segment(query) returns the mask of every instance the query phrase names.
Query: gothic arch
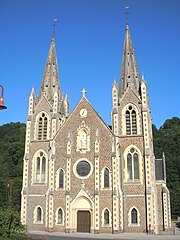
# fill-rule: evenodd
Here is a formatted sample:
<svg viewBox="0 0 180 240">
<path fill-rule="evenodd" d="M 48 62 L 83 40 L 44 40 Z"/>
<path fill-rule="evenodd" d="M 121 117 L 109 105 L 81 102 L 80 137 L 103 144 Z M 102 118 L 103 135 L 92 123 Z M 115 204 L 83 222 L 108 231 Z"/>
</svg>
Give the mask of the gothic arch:
<svg viewBox="0 0 180 240">
<path fill-rule="evenodd" d="M 112 175 L 111 177 L 111 172 L 109 168 L 110 167 L 105 166 L 101 171 L 101 189 L 106 190 L 107 188 L 107 190 L 111 189 L 111 179 Z M 105 179 L 106 175 L 107 175 L 106 172 L 106 170 L 109 176 L 109 186 L 108 186 L 104 183 L 107 182 L 108 179 Z"/>
<path fill-rule="evenodd" d="M 41 206 L 39 205 L 37 205 L 34 210 L 33 215 L 33 222 L 37 224 L 43 224 L 43 210 Z"/>
<path fill-rule="evenodd" d="M 94 229 L 94 203 L 93 201 L 87 192 L 83 189 L 82 188 L 73 200 L 70 205 L 70 215 L 72 216 L 70 220 L 70 227 L 75 228 L 77 228 L 77 215 L 78 211 L 89 211 L 91 216 L 91 228 Z"/>
<path fill-rule="evenodd" d="M 143 177 L 143 167 L 142 165 L 143 157 L 141 152 L 137 146 L 133 145 L 129 145 L 125 150 L 123 154 L 124 173 L 124 181 L 127 182 L 131 183 L 133 182 L 142 183 Z M 131 170 L 131 174 L 130 172 Z"/>
<path fill-rule="evenodd" d="M 122 135 L 137 135 L 141 134 L 140 123 L 140 114 L 138 108 L 132 103 L 128 103 L 122 110 Z"/>
<path fill-rule="evenodd" d="M 64 217 L 65 217 L 63 208 L 59 207 L 58 209 L 57 207 L 56 214 L 56 224 L 59 225 L 64 225 Z"/>
<path fill-rule="evenodd" d="M 56 173 L 56 189 L 65 189 L 65 172 L 63 168 L 59 168 Z"/>
<path fill-rule="evenodd" d="M 38 141 L 45 140 L 49 139 L 50 126 L 49 121 L 49 116 L 47 112 L 46 111 L 42 111 L 38 113 L 36 117 L 35 124 L 35 137 L 34 135 L 35 140 L 40 140 Z"/>
<path fill-rule="evenodd" d="M 129 209 L 128 216 L 128 226 L 131 226 L 136 227 L 140 226 L 140 214 L 138 208 L 134 206 L 133 206 Z"/>
<path fill-rule="evenodd" d="M 102 221 L 102 226 L 105 227 L 111 227 L 112 222 L 111 221 L 111 212 L 109 208 L 105 207 L 102 211 L 101 220 L 102 218 L 101 223 Z"/>
<path fill-rule="evenodd" d="M 40 149 L 34 154 L 32 164 L 32 184 L 35 183 L 40 183 L 38 184 L 46 183 L 47 181 L 47 176 L 46 171 L 47 173 L 47 166 L 48 160 L 46 152 L 44 150 Z"/>
</svg>

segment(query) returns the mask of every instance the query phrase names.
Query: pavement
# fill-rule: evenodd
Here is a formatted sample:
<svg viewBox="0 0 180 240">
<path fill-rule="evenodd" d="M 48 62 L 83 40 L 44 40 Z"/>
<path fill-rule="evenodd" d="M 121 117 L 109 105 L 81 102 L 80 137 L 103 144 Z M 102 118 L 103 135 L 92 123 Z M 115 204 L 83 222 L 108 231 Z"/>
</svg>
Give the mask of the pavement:
<svg viewBox="0 0 180 240">
<path fill-rule="evenodd" d="M 35 232 L 33 231 L 29 232 L 29 234 L 32 238 L 47 240 L 84 240 L 82 239 L 88 240 L 92 240 L 90 239 L 96 240 L 97 238 L 97 240 L 101 239 L 108 240 L 112 239 L 113 240 L 180 240 L 180 229 L 176 227 L 175 231 L 175 235 L 148 235 L 144 233 L 131 233 L 111 234 L 100 234 L 80 233 L 63 233 L 55 232 L 51 233 L 47 232 Z"/>
</svg>

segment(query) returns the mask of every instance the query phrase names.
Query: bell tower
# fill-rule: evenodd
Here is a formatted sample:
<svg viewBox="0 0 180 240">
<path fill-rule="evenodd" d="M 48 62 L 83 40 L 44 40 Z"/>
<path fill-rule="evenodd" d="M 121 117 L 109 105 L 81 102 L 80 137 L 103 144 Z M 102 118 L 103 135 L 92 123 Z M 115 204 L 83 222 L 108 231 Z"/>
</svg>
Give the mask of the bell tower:
<svg viewBox="0 0 180 240">
<path fill-rule="evenodd" d="M 33 177 L 33 181 L 41 184 L 46 183 L 46 189 L 43 190 L 49 192 L 49 188 L 48 184 L 49 182 L 47 169 L 49 168 L 47 161 L 50 147 L 51 145 L 51 141 L 59 130 L 66 120 L 69 114 L 69 103 L 68 96 L 63 94 L 60 89 L 60 85 L 59 76 L 54 34 L 53 34 L 47 59 L 43 77 L 40 90 L 37 97 L 33 86 L 29 98 L 28 113 L 26 131 L 25 149 L 24 160 L 23 182 L 22 193 L 21 216 L 21 220 L 23 225 L 27 225 L 28 218 L 27 215 L 27 203 L 29 187 L 31 183 Z M 34 177 L 33 172 L 31 177 L 31 170 L 30 170 L 33 165 L 32 171 L 36 168 L 38 168 L 38 175 Z M 33 163 L 36 152 L 38 153 L 39 150 L 40 152 L 37 158 L 38 159 L 35 165 Z M 46 159 L 45 164 L 43 159 Z"/>
<path fill-rule="evenodd" d="M 157 192 L 155 174 L 155 160 L 153 146 L 152 126 L 148 96 L 147 85 L 143 75 L 141 80 L 140 76 L 134 50 L 132 43 L 128 22 L 126 22 L 126 26 L 124 42 L 124 46 L 121 69 L 120 76 L 120 84 L 118 84 L 115 79 L 112 88 L 112 128 L 116 137 L 116 141 L 119 145 L 120 151 L 120 167 L 122 176 L 120 186 L 122 194 L 123 203 L 121 207 L 121 211 L 124 212 L 123 219 L 123 225 L 121 230 L 125 231 L 132 231 L 136 229 L 139 231 L 150 231 L 156 234 L 159 232 L 159 226 L 163 225 L 162 218 L 158 216 L 158 209 Z"/>
</svg>

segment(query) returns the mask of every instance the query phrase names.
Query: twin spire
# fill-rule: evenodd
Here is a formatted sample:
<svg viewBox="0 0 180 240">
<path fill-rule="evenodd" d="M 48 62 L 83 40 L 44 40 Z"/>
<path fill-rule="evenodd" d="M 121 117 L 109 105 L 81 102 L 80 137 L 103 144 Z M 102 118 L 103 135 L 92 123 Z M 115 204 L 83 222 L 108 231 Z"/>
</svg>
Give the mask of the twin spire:
<svg viewBox="0 0 180 240">
<path fill-rule="evenodd" d="M 120 76 L 120 89 L 119 87 L 120 94 L 120 98 L 129 86 L 132 90 L 139 95 L 140 79 L 138 68 L 132 44 L 128 22 L 126 20 L 126 29 L 124 41 L 124 46 L 122 62 Z M 56 51 L 54 35 L 53 33 L 49 51 L 46 63 L 46 65 L 42 81 L 41 88 L 39 94 L 39 100 L 44 94 L 51 103 L 53 101 L 54 93 L 57 92 L 60 96 L 60 85 L 58 69 L 58 64 L 56 55 Z"/>
</svg>

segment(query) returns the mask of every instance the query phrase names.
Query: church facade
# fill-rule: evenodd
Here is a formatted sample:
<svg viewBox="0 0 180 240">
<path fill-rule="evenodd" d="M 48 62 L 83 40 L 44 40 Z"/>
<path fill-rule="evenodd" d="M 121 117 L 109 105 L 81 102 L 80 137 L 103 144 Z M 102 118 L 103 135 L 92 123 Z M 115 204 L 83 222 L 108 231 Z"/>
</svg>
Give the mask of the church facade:
<svg viewBox="0 0 180 240">
<path fill-rule="evenodd" d="M 78 232 L 101 233 L 142 232 L 147 232 L 157 234 L 163 231 L 169 231 L 171 227 L 170 201 L 169 192 L 166 185 L 165 171 L 162 167 L 162 174 L 156 174 L 155 164 L 156 160 L 154 155 L 152 129 L 147 86 L 144 76 L 140 77 L 130 34 L 129 25 L 126 24 L 124 47 L 120 77 L 120 84 L 117 84 L 115 79 L 112 88 L 112 127 L 108 126 L 98 114 L 87 99 L 83 90 L 81 99 L 70 115 L 68 97 L 61 92 L 59 78 L 54 35 L 52 39 L 40 91 L 37 98 L 33 87 L 30 94 L 29 101 L 27 122 L 23 174 L 23 180 L 21 206 L 21 222 L 28 230 L 35 231 L 65 232 L 69 233 Z"/>
</svg>

